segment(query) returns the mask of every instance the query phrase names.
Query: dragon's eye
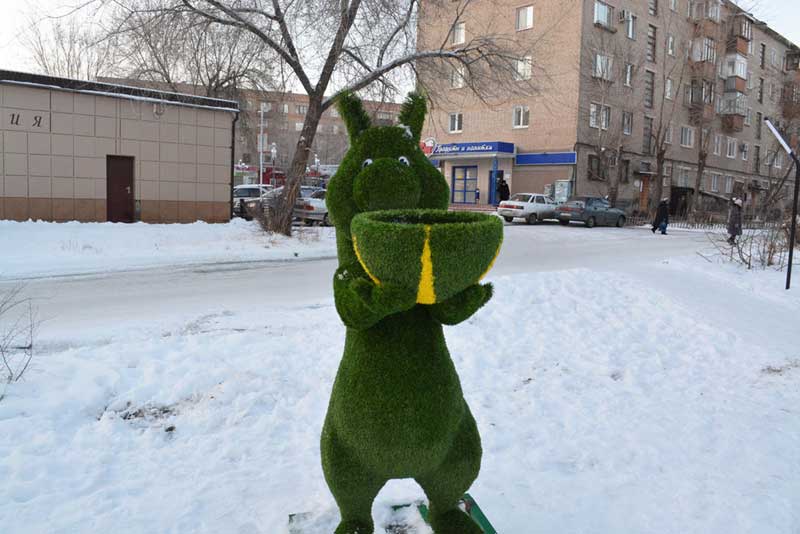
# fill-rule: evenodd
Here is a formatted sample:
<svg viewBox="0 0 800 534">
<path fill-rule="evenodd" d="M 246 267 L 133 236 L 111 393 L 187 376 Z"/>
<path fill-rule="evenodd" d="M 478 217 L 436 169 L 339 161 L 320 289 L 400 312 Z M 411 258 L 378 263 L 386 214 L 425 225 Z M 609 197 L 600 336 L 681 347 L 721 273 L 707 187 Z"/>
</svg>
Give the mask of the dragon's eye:
<svg viewBox="0 0 800 534">
<path fill-rule="evenodd" d="M 373 160 L 368 158 L 364 160 L 362 164 L 362 168 L 365 168 L 373 163 Z"/>
<path fill-rule="evenodd" d="M 410 166 L 410 163 L 407 157 L 403 156 L 400 156 L 398 159 L 401 163 L 407 166 Z"/>
</svg>

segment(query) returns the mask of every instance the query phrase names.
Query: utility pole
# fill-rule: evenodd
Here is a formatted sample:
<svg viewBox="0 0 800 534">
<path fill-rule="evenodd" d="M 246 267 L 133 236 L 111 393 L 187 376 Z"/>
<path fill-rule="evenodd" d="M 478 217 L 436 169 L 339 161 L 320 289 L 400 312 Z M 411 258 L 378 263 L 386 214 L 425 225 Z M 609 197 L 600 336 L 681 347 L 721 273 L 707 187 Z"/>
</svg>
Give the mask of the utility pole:
<svg viewBox="0 0 800 534">
<path fill-rule="evenodd" d="M 258 181 L 259 185 L 263 184 L 264 164 L 264 152 L 265 148 L 264 143 L 264 114 L 266 111 L 266 103 L 262 102 L 260 104 L 259 115 L 260 119 L 259 122 L 260 124 L 258 150 L 259 148 L 259 177 Z"/>
<path fill-rule="evenodd" d="M 765 122 L 772 133 L 790 157 L 794 162 L 795 170 L 795 181 L 792 208 L 792 213 L 789 248 L 789 258 L 786 282 L 786 290 L 790 290 L 793 263 L 793 259 L 797 227 L 798 195 L 800 192 L 800 160 L 796 152 L 789 146 L 769 119 L 765 118 Z"/>
</svg>

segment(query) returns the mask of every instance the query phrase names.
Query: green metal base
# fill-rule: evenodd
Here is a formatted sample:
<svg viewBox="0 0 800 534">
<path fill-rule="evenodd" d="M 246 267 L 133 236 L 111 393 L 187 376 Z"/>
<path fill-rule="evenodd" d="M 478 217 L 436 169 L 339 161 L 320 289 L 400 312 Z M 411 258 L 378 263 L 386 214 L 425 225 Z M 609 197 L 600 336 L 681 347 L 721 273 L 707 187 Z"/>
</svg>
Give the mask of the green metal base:
<svg viewBox="0 0 800 534">
<path fill-rule="evenodd" d="M 459 500 L 459 507 L 472 518 L 475 523 L 481 528 L 484 534 L 498 534 L 472 496 L 467 493 Z M 289 530 L 290 534 L 323 534 L 325 533 L 309 532 L 305 532 L 303 524 L 313 516 L 309 513 L 289 514 Z M 393 506 L 392 510 L 397 511 L 415 506 L 427 524 L 429 511 L 426 504 L 422 501 L 412 504 L 406 504 Z M 386 534 L 406 534 L 408 531 L 406 526 L 399 524 L 393 524 L 386 527 Z"/>
<path fill-rule="evenodd" d="M 467 493 L 459 501 L 459 505 L 473 520 L 482 530 L 484 534 L 498 534 L 485 515 L 477 503 L 471 495 Z M 427 506 L 424 502 L 420 502 L 415 505 L 423 518 L 428 524 L 428 517 L 429 511 Z M 397 510 L 408 507 L 413 505 L 402 505 L 394 506 L 393 509 Z"/>
</svg>

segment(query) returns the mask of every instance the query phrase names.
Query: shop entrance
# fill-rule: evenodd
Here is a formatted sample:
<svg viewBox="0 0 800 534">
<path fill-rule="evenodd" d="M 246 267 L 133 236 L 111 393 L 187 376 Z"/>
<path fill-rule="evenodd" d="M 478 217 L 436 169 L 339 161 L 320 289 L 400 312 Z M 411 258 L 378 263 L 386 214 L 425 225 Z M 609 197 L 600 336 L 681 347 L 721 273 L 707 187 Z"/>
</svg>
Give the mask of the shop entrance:
<svg viewBox="0 0 800 534">
<path fill-rule="evenodd" d="M 452 172 L 451 195 L 451 202 L 457 204 L 477 204 L 478 200 L 478 166 L 462 166 L 460 167 L 453 167 Z"/>
</svg>

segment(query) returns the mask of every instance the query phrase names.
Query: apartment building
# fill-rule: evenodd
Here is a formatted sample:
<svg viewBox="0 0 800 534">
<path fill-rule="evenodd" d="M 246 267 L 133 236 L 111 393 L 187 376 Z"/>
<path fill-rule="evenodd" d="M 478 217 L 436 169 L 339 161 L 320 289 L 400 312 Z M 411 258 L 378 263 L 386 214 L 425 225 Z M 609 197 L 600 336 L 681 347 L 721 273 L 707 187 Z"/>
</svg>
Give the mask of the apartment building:
<svg viewBox="0 0 800 534">
<path fill-rule="evenodd" d="M 509 95 L 489 103 L 477 99 L 456 74 L 450 80 L 423 70 L 421 76 L 437 105 L 424 130 L 431 156 L 451 183 L 452 202 L 484 204 L 494 201 L 494 183 L 502 174 L 514 192 L 552 192 L 610 196 L 630 211 L 645 211 L 648 198 L 661 183 L 662 196 L 671 197 L 674 211 L 685 211 L 697 187 L 710 208 L 724 206 L 724 201 L 735 194 L 754 207 L 772 194 L 790 165 L 762 123 L 768 116 L 796 141 L 799 123 L 800 48 L 728 1 L 648 0 L 548 0 L 520 2 L 478 0 L 469 4 L 455 26 L 450 12 L 428 10 L 418 25 L 421 44 L 448 41 L 452 47 L 464 46 L 477 36 L 496 35 L 534 51 L 519 61 L 518 80 L 530 79 L 534 63 L 540 80 L 530 95 Z"/>
<path fill-rule="evenodd" d="M 258 148 L 263 147 L 263 157 L 266 173 L 274 169 L 285 172 L 291 162 L 308 107 L 308 98 L 305 94 L 277 91 L 259 91 L 239 88 L 223 91 L 225 97 L 237 101 L 241 110 L 234 137 L 235 162 L 258 168 L 261 159 Z M 338 165 L 349 147 L 349 140 L 345 126 L 335 107 L 330 107 L 323 115 L 318 127 L 309 159 L 310 166 L 317 158 L 321 167 Z M 387 101 L 364 100 L 364 106 L 375 124 L 394 124 L 400 111 L 400 104 Z M 164 83 L 132 79 L 100 78 L 105 82 L 167 90 L 177 90 L 182 93 L 202 94 L 206 92 L 204 88 L 187 84 L 168 85 Z M 274 142 L 275 161 L 271 160 Z M 235 177 L 234 185 L 238 185 L 239 177 Z"/>
<path fill-rule="evenodd" d="M 238 109 L 237 102 L 132 87 L 0 70 L 0 106 L 2 143 L 0 149 L 0 219 L 61 221 L 162 222 L 226 222 L 231 216 L 232 136 Z"/>
</svg>

